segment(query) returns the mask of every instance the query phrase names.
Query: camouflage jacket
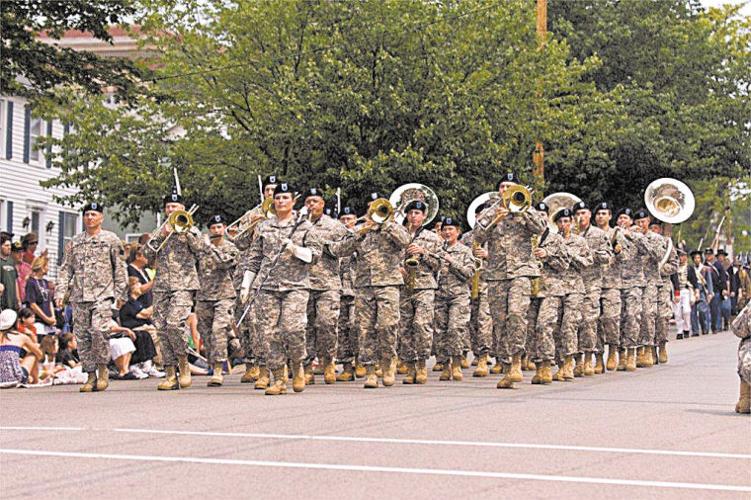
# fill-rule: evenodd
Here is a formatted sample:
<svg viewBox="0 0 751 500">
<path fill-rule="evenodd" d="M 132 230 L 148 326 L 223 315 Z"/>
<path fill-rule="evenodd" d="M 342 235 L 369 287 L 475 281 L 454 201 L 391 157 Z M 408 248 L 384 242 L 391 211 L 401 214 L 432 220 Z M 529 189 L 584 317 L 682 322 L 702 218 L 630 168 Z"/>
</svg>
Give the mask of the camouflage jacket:
<svg viewBox="0 0 751 500">
<path fill-rule="evenodd" d="M 587 291 L 594 289 L 600 289 L 603 277 L 604 271 L 609 263 L 613 253 L 611 244 L 606 233 L 597 227 L 590 225 L 579 235 L 585 239 L 588 246 L 591 251 L 593 259 L 593 264 L 582 269 L 582 278 Z"/>
<path fill-rule="evenodd" d="M 569 247 L 560 235 L 556 233 L 549 232 L 545 238 L 539 245 L 539 248 L 544 249 L 547 254 L 542 260 L 542 283 L 540 296 L 565 296 L 568 292 L 564 283 L 563 276 L 570 266 L 572 258 Z"/>
<path fill-rule="evenodd" d="M 355 253 L 351 255 L 340 259 L 340 274 L 342 285 L 342 290 L 341 295 L 345 297 L 354 297 L 355 294 L 354 289 L 354 270 L 356 266 L 356 261 L 357 257 Z"/>
<path fill-rule="evenodd" d="M 95 302 L 101 299 L 118 299 L 127 300 L 127 268 L 122 256 L 124 252 L 121 241 L 113 232 L 102 230 L 94 236 L 89 236 L 86 232 L 78 234 L 73 238 L 60 267 L 56 284 L 56 295 L 61 298 L 69 294 L 69 302 L 73 304 L 80 303 Z"/>
<path fill-rule="evenodd" d="M 658 286 L 667 287 L 672 287 L 671 276 L 672 275 L 678 272 L 679 260 L 675 245 L 670 244 L 670 251 L 667 260 L 659 269 L 661 281 Z M 663 242 L 661 249 L 661 260 L 668 251 L 668 245 L 670 240 L 668 237 L 662 236 Z"/>
<path fill-rule="evenodd" d="M 272 291 L 286 291 L 310 288 L 309 272 L 312 266 L 320 257 L 322 249 L 322 243 L 311 230 L 312 224 L 304 219 L 290 237 L 292 230 L 297 223 L 294 217 L 283 223 L 274 216 L 256 225 L 256 236 L 247 255 L 247 259 L 242 268 L 257 274 L 256 280 L 252 286 L 255 290 L 262 282 L 261 289 Z M 296 257 L 287 249 L 282 253 L 273 269 L 271 267 L 273 261 L 282 249 L 284 242 L 289 239 L 296 245 L 305 247 L 311 250 L 314 259 L 309 265 Z"/>
<path fill-rule="evenodd" d="M 613 239 L 615 238 L 615 242 L 620 243 L 623 247 L 623 236 L 619 229 L 617 234 L 616 232 L 616 228 L 609 227 L 606 233 L 610 254 L 607 263 L 603 265 L 602 272 L 602 276 L 601 289 L 621 289 L 621 280 L 619 264 L 620 257 L 616 256 L 614 249 Z"/>
<path fill-rule="evenodd" d="M 357 253 L 356 264 L 354 268 L 354 284 L 355 288 L 382 286 L 398 286 L 404 284 L 401 270 L 403 250 L 410 244 L 411 238 L 407 230 L 402 226 L 392 221 L 387 221 L 379 227 L 369 231 L 362 236 L 354 232 L 348 232 L 344 239 L 337 242 L 332 242 L 327 245 L 327 249 L 333 256 L 344 257 Z"/>
<path fill-rule="evenodd" d="M 564 271 L 561 278 L 568 293 L 585 293 L 585 289 L 582 274 L 583 270 L 593 265 L 593 258 L 592 253 L 586 241 L 583 237 L 571 233 L 568 238 L 564 238 L 564 244 L 568 247 L 571 258 L 571 262 L 567 270 Z"/>
<path fill-rule="evenodd" d="M 310 268 L 310 288 L 314 290 L 341 290 L 342 284 L 340 276 L 340 265 L 339 258 L 330 254 L 329 252 L 324 251 L 319 260 Z M 312 223 L 311 233 L 316 235 L 316 238 L 324 244 L 328 242 L 341 240 L 347 234 L 347 230 L 344 225 L 327 215 L 323 214 L 318 220 Z"/>
<path fill-rule="evenodd" d="M 751 302 L 748 302 L 731 324 L 730 328 L 734 335 L 742 339 L 747 338 L 751 336 Z"/>
<path fill-rule="evenodd" d="M 245 231 L 245 230 L 255 218 L 264 216 L 261 210 L 261 206 L 259 205 L 251 209 L 241 216 L 238 223 L 238 237 L 231 240 L 238 250 L 245 251 L 249 249 L 257 230 L 258 226 L 257 224 L 254 229 L 250 231 Z"/>
<path fill-rule="evenodd" d="M 654 240 L 650 241 L 645 235 L 633 229 L 626 231 L 620 228 L 618 241 L 621 245 L 622 251 L 617 256 L 616 260 L 620 274 L 622 289 L 637 287 L 645 287 L 647 283 L 644 272 L 644 266 L 643 262 L 646 256 L 652 255 L 656 255 L 659 250 L 654 243 Z M 619 235 L 623 236 L 622 240 Z"/>
<path fill-rule="evenodd" d="M 446 256 L 451 259 L 451 263 L 444 259 L 440 259 L 441 267 L 438 274 L 438 289 L 436 293 L 436 297 L 454 297 L 469 294 L 469 287 L 467 286 L 474 274 L 474 260 L 471 249 L 465 245 L 458 242 L 450 247 L 446 242 L 441 249 L 441 254 Z"/>
<path fill-rule="evenodd" d="M 204 245 L 200 231 L 193 226 L 188 233 L 173 234 L 162 249 L 157 254 L 153 251 L 160 246 L 165 238 L 160 235 L 160 228 L 156 229 L 152 234 L 148 244 L 144 246 L 144 254 L 149 260 L 153 259 L 157 270 L 153 291 L 162 293 L 175 291 L 196 290 L 200 288 L 197 271 L 198 259 Z"/>
<path fill-rule="evenodd" d="M 419 266 L 416 271 L 415 285 L 413 290 L 430 289 L 437 289 L 437 283 L 434 274 L 440 269 L 441 264 L 437 258 L 431 255 L 425 254 L 416 256 L 419 262 Z M 410 235 L 411 242 L 424 248 L 430 253 L 435 254 L 440 250 L 443 240 L 432 231 L 420 226 L 414 235 Z M 403 262 L 409 257 L 405 250 L 402 255 Z M 407 272 L 405 267 L 405 273 Z"/>
<path fill-rule="evenodd" d="M 658 286 L 662 285 L 660 270 L 660 261 L 667 250 L 667 243 L 666 239 L 650 230 L 644 235 L 649 247 L 653 250 L 642 256 L 642 261 L 646 282 L 651 285 Z"/>
<path fill-rule="evenodd" d="M 206 249 L 201 253 L 199 263 L 199 278 L 201 287 L 197 294 L 197 300 L 212 301 L 224 299 L 235 299 L 236 295 L 235 287 L 233 283 L 233 272 L 238 261 L 239 253 L 235 245 L 224 238 L 218 246 L 206 242 Z"/>
<path fill-rule="evenodd" d="M 546 215 L 531 208 L 523 213 L 511 214 L 489 229 L 484 228 L 495 218 L 498 206 L 485 209 L 479 216 L 474 231 L 474 241 L 482 245 L 486 243 L 489 254 L 488 261 L 483 273 L 484 279 L 490 281 L 502 280 L 525 276 L 530 277 L 536 277 L 540 275 L 539 264 L 536 258 L 532 255 L 532 237 L 541 234 L 547 226 L 547 220 Z"/>
</svg>

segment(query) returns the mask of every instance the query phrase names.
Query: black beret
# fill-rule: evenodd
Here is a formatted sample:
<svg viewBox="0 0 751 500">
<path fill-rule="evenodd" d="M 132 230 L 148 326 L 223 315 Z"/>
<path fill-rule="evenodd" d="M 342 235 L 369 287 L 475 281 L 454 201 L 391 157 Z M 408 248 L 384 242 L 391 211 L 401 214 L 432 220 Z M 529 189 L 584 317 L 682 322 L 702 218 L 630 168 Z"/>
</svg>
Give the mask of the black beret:
<svg viewBox="0 0 751 500">
<path fill-rule="evenodd" d="M 602 210 L 607 210 L 612 212 L 612 209 L 610 204 L 606 202 L 602 202 L 595 206 L 595 212 Z"/>
<path fill-rule="evenodd" d="M 549 212 L 549 208 L 547 204 L 543 202 L 541 202 L 537 204 L 536 203 L 535 208 L 536 210 L 544 212 L 547 214 Z"/>
<path fill-rule="evenodd" d="M 173 187 L 171 194 L 168 195 L 163 198 L 163 205 L 165 205 L 169 203 L 183 203 L 183 199 L 181 195 L 177 193 L 177 188 Z"/>
<path fill-rule="evenodd" d="M 305 198 L 310 197 L 323 197 L 323 190 L 322 192 L 319 188 L 313 187 L 306 190 L 305 194 Z"/>
<path fill-rule="evenodd" d="M 646 209 L 640 208 L 634 214 L 634 220 L 644 219 L 649 217 L 649 214 Z"/>
<path fill-rule="evenodd" d="M 650 223 L 650 226 L 658 226 L 662 227 L 662 222 L 657 219 L 652 219 Z"/>
<path fill-rule="evenodd" d="M 505 182 L 509 182 L 519 184 L 520 182 L 517 176 L 514 172 L 508 172 L 498 181 L 497 188 L 500 188 L 500 185 Z"/>
<path fill-rule="evenodd" d="M 586 202 L 584 201 L 580 201 L 576 203 L 575 203 L 572 209 L 575 212 L 581 210 L 590 210 L 590 208 Z"/>
<path fill-rule="evenodd" d="M 83 207 L 82 212 L 85 213 L 89 211 L 96 211 L 102 214 L 104 209 L 103 205 L 97 202 L 91 202 L 89 203 L 88 203 Z"/>
<path fill-rule="evenodd" d="M 274 190 L 274 196 L 278 195 L 279 194 L 290 193 L 290 194 L 294 193 L 294 189 L 288 183 L 284 182 L 279 182 L 281 183 L 277 184 Z"/>
<path fill-rule="evenodd" d="M 631 218 L 633 218 L 634 215 L 632 210 L 629 208 L 621 208 L 617 213 L 617 217 L 620 217 L 620 215 L 626 215 Z"/>
<path fill-rule="evenodd" d="M 265 179 L 264 186 L 271 185 L 276 185 L 278 182 L 278 177 L 275 175 L 270 175 Z"/>
<path fill-rule="evenodd" d="M 353 208 L 348 206 L 341 207 L 341 211 L 338 215 L 339 217 L 347 215 L 356 215 L 354 210 Z"/>
<path fill-rule="evenodd" d="M 569 218 L 573 216 L 571 209 L 565 208 L 559 210 L 555 213 L 553 218 L 554 222 L 557 222 L 560 218 L 565 217 L 569 217 Z"/>
<path fill-rule="evenodd" d="M 407 205 L 405 209 L 405 213 L 407 213 L 411 211 L 412 210 L 419 210 L 426 214 L 427 206 L 424 202 L 423 202 L 419 200 L 413 200 Z"/>
<path fill-rule="evenodd" d="M 451 226 L 461 229 L 461 225 L 460 221 L 455 218 L 450 217 L 446 216 L 447 217 L 442 217 L 442 227 Z"/>
<path fill-rule="evenodd" d="M 226 223 L 225 218 L 218 214 L 213 216 L 212 216 L 208 223 L 208 227 L 209 227 L 216 224 L 222 224 Z"/>
</svg>

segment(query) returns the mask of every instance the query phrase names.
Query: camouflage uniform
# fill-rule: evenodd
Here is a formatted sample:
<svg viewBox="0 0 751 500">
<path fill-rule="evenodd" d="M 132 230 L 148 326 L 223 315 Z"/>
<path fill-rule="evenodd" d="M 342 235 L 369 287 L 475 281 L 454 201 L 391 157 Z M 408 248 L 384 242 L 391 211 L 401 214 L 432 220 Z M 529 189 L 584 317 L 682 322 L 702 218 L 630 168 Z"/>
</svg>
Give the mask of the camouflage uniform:
<svg viewBox="0 0 751 500">
<path fill-rule="evenodd" d="M 237 263 L 239 252 L 233 243 L 223 239 L 219 245 L 208 244 L 206 250 L 200 255 L 199 266 L 199 279 L 201 287 L 197 294 L 196 312 L 198 325 L 198 329 L 206 349 L 207 357 L 211 366 L 218 362 L 224 362 L 227 358 L 227 346 L 234 318 L 233 311 L 236 294 L 232 277 L 232 273 Z"/>
<path fill-rule="evenodd" d="M 317 355 L 322 361 L 335 360 L 337 352 L 338 321 L 340 314 L 340 297 L 342 285 L 340 275 L 340 266 L 339 259 L 324 251 L 317 263 L 311 266 L 309 275 L 310 285 L 310 294 L 307 305 L 308 322 L 306 336 L 308 354 L 306 364 L 311 364 Z M 312 224 L 312 231 L 321 242 L 338 241 L 347 234 L 347 230 L 341 223 L 324 214 Z"/>
<path fill-rule="evenodd" d="M 617 258 L 613 250 L 613 242 L 614 233 L 617 241 L 622 242 L 622 235 L 615 233 L 615 228 L 608 228 L 607 237 L 611 252 L 607 263 L 603 266 L 601 286 L 601 311 L 598 323 L 598 343 L 597 348 L 598 352 L 603 352 L 605 343 L 615 347 L 620 346 L 621 295 L 621 281 L 620 270 L 616 263 Z"/>
<path fill-rule="evenodd" d="M 642 319 L 640 323 L 640 331 L 639 346 L 651 346 L 655 345 L 655 329 L 657 316 L 658 296 L 659 292 L 658 287 L 661 283 L 659 266 L 659 262 L 664 252 L 664 240 L 660 235 L 648 230 L 644 237 L 648 247 L 648 252 L 642 256 L 642 263 L 646 285 L 645 286 L 642 298 Z"/>
<path fill-rule="evenodd" d="M 731 330 L 735 335 L 741 339 L 738 348 L 738 366 L 737 368 L 738 374 L 742 381 L 751 384 L 751 302 L 749 302 L 737 316 L 731 325 Z"/>
<path fill-rule="evenodd" d="M 538 247 L 544 249 L 548 255 L 543 259 L 542 276 L 542 284 L 539 296 L 536 300 L 539 304 L 539 310 L 533 330 L 534 334 L 533 344 L 527 346 L 528 352 L 535 362 L 551 361 L 555 358 L 556 348 L 555 340 L 559 337 L 559 333 L 564 317 L 564 313 L 570 315 L 575 313 L 572 303 L 578 298 L 578 294 L 568 295 L 562 279 L 563 273 L 569 268 L 572 258 L 568 247 L 561 236 L 556 233 L 549 233 Z M 567 320 L 568 325 L 573 321 Z"/>
<path fill-rule="evenodd" d="M 495 357 L 495 352 L 490 353 L 492 347 L 494 351 L 492 320 L 491 320 L 488 298 L 488 286 L 481 271 L 480 275 L 478 291 L 478 298 L 470 300 L 470 326 L 469 328 L 471 349 L 475 357 L 479 357 L 485 354 L 489 354 Z M 473 230 L 462 235 L 461 242 L 471 249 L 473 245 Z M 471 287 L 471 279 L 469 285 Z"/>
<path fill-rule="evenodd" d="M 358 347 L 358 341 L 356 329 L 353 321 L 355 317 L 354 312 L 355 296 L 353 278 L 354 268 L 356 264 L 356 254 L 340 259 L 340 273 L 342 284 L 340 311 L 338 326 L 338 347 L 337 358 L 340 363 L 355 363 L 357 359 Z"/>
<path fill-rule="evenodd" d="M 523 213 L 510 214 L 493 227 L 484 229 L 495 218 L 498 207 L 492 207 L 485 210 L 479 215 L 474 231 L 474 241 L 481 245 L 487 242 L 489 254 L 487 265 L 483 272 L 489 286 L 489 302 L 493 323 L 493 330 L 498 340 L 497 354 L 503 363 L 510 363 L 511 356 L 524 353 L 527 327 L 527 315 L 530 302 L 531 278 L 540 276 L 539 263 L 532 254 L 532 236 L 541 234 L 547 225 L 547 219 L 544 213 L 531 208 Z"/>
<path fill-rule="evenodd" d="M 399 287 L 404 283 L 401 271 L 403 249 L 407 247 L 412 239 L 404 227 L 390 220 L 362 235 L 351 232 L 341 241 L 327 244 L 328 249 L 334 256 L 345 257 L 357 252 L 357 257 L 354 272 L 354 285 L 356 290 L 354 322 L 357 326 L 359 347 L 359 360 L 364 365 L 373 365 L 381 358 L 393 359 L 396 355 L 396 346 L 399 323 Z"/>
<path fill-rule="evenodd" d="M 668 341 L 669 331 L 669 322 L 673 315 L 673 299 L 674 293 L 673 286 L 670 276 L 678 271 L 678 256 L 674 245 L 670 245 L 671 249 L 667 260 L 659 269 L 660 277 L 660 281 L 658 285 L 658 293 L 657 316 L 655 331 L 655 345 L 662 346 Z M 669 238 L 662 236 L 663 242 L 661 249 L 661 255 L 664 256 L 667 251 Z"/>
<path fill-rule="evenodd" d="M 580 352 L 591 352 L 597 350 L 597 323 L 600 316 L 600 303 L 602 292 L 603 266 L 608 264 L 612 255 L 612 247 L 605 232 L 598 228 L 590 225 L 581 234 L 585 239 L 593 258 L 593 264 L 582 269 L 582 278 L 585 289 L 582 307 L 582 319 L 580 323 L 578 334 L 579 348 Z"/>
<path fill-rule="evenodd" d="M 470 298 L 470 292 L 467 285 L 474 274 L 474 261 L 471 250 L 459 242 L 451 246 L 444 244 L 442 253 L 452 259 L 451 263 L 441 258 L 441 266 L 438 276 L 438 288 L 435 299 L 435 315 L 436 355 L 439 362 L 446 363 L 452 357 L 460 356 L 464 348 L 464 341 L 469 324 L 470 314 L 469 306 Z"/>
<path fill-rule="evenodd" d="M 121 257 L 124 252 L 119 238 L 113 232 L 102 230 L 93 237 L 84 232 L 74 237 L 60 268 L 56 285 L 56 293 L 60 298 L 69 294 L 69 300 L 73 308 L 74 331 L 84 372 L 94 372 L 98 365 L 107 365 L 111 359 L 108 340 L 110 331 L 109 325 L 112 315 L 111 307 L 115 299 L 125 300 L 127 291 L 127 268 Z"/>
<path fill-rule="evenodd" d="M 434 274 L 441 266 L 441 262 L 432 255 L 416 255 L 420 263 L 416 271 L 415 282 L 413 289 L 409 289 L 405 286 L 402 290 L 400 301 L 399 355 L 402 360 L 409 362 L 423 361 L 430 358 L 433 341 L 433 324 L 435 308 L 435 290 L 437 286 Z M 420 227 L 413 236 L 411 243 L 421 246 L 431 253 L 437 253 L 441 245 L 441 239 L 432 231 Z M 402 256 L 405 260 L 408 256 L 405 251 Z"/>
<path fill-rule="evenodd" d="M 198 260 L 206 244 L 197 228 L 192 227 L 188 233 L 173 234 L 163 248 L 156 254 L 152 248 L 158 248 L 165 239 L 160 233 L 160 228 L 152 233 L 149 245 L 144 246 L 144 255 L 149 259 L 155 259 L 157 271 L 153 288 L 154 296 L 154 310 L 153 321 L 161 342 L 164 366 L 177 366 L 178 358 L 187 355 L 186 321 L 193 307 L 195 291 L 200 288 L 197 271 Z"/>
<path fill-rule="evenodd" d="M 563 303 L 563 315 L 560 328 L 560 333 L 556 340 L 557 350 L 560 358 L 576 354 L 579 350 L 577 334 L 582 316 L 582 307 L 584 299 L 585 289 L 581 271 L 593 265 L 593 258 L 592 253 L 584 237 L 571 233 L 568 238 L 563 237 L 564 243 L 567 247 L 571 260 L 567 269 L 560 273 L 560 279 L 565 295 Z"/>
<path fill-rule="evenodd" d="M 307 305 L 309 294 L 309 269 L 320 257 L 322 248 L 321 242 L 311 230 L 313 226 L 307 221 L 300 222 L 297 228 L 291 236 L 292 229 L 298 222 L 293 218 L 285 222 L 273 217 L 260 223 L 256 228 L 257 233 L 242 269 L 257 274 L 256 281 L 250 286 L 253 294 L 260 285 L 260 292 L 254 304 L 257 334 L 264 339 L 263 343 L 268 346 L 267 365 L 273 371 L 283 369 L 289 358 L 295 366 L 306 358 L 305 330 L 307 325 Z M 308 264 L 297 258 L 288 250 L 283 251 L 277 262 L 275 268 L 271 269 L 272 262 L 282 249 L 284 242 L 290 239 L 294 245 L 308 248 L 312 253 L 312 262 Z"/>
</svg>

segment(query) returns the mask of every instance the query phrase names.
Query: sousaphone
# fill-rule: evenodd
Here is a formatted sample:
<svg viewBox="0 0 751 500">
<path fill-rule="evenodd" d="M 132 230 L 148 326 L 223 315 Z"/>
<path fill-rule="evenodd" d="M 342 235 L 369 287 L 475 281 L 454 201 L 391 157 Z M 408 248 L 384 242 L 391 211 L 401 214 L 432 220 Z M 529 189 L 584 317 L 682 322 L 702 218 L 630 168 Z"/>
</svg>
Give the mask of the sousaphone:
<svg viewBox="0 0 751 500">
<path fill-rule="evenodd" d="M 689 187 L 684 183 L 675 179 L 669 178 L 660 178 L 649 184 L 645 191 L 644 197 L 645 205 L 649 212 L 657 219 L 666 223 L 677 224 L 684 222 L 692 215 L 695 207 L 695 199 L 693 194 Z"/>
<path fill-rule="evenodd" d="M 426 204 L 428 209 L 422 225 L 427 226 L 437 215 L 439 208 L 439 201 L 437 196 L 433 190 L 427 186 L 417 183 L 408 183 L 399 187 L 393 192 L 389 198 L 390 203 L 394 208 L 394 219 L 397 223 L 402 224 L 406 217 L 405 209 L 410 202 L 418 200 Z"/>
<path fill-rule="evenodd" d="M 561 210 L 567 208 L 571 209 L 574 205 L 582 200 L 577 196 L 567 192 L 556 192 L 558 193 L 553 193 L 547 196 L 542 200 L 549 208 L 548 215 L 548 225 L 552 233 L 553 232 L 557 232 L 557 226 L 554 221 L 555 215 Z"/>
</svg>

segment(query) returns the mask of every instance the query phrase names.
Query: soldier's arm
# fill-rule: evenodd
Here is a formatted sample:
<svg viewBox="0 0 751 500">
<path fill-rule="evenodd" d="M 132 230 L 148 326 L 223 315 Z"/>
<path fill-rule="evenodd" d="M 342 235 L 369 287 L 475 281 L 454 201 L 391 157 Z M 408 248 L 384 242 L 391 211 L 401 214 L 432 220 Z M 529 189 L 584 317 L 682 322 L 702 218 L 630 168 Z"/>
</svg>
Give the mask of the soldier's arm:
<svg viewBox="0 0 751 500">
<path fill-rule="evenodd" d="M 388 221 L 382 225 L 381 230 L 399 249 L 405 249 L 411 242 L 411 238 L 409 232 L 402 226 L 392 221 Z"/>
<path fill-rule="evenodd" d="M 475 227 L 473 229 L 473 242 L 483 246 L 489 238 L 493 228 L 488 225 L 495 219 L 500 204 L 497 205 L 490 207 L 482 211 L 477 218 Z"/>
<path fill-rule="evenodd" d="M 588 245 L 582 240 L 573 253 L 572 258 L 572 262 L 575 267 L 580 270 L 585 268 L 591 266 L 594 262 L 592 253 Z"/>
<path fill-rule="evenodd" d="M 128 298 L 128 285 L 127 266 L 125 262 L 122 258 L 124 251 L 122 244 L 119 240 L 113 240 L 110 246 L 110 259 L 113 271 L 113 276 L 114 292 L 115 298 L 125 302 Z"/>
<path fill-rule="evenodd" d="M 533 208 L 531 208 L 521 214 L 521 219 L 526 229 L 533 235 L 541 235 L 547 226 L 547 217 L 544 212 L 538 211 Z"/>
<path fill-rule="evenodd" d="M 337 241 L 329 242 L 325 243 L 327 253 L 335 257 L 341 258 L 350 256 L 357 250 L 358 242 L 357 238 L 354 232 L 350 231 L 347 231 L 343 238 Z"/>
<path fill-rule="evenodd" d="M 449 265 L 449 271 L 453 273 L 462 280 L 466 282 L 474 276 L 475 269 L 474 266 L 474 260 L 471 251 L 457 253 Z"/>
<path fill-rule="evenodd" d="M 437 272 L 441 268 L 442 264 L 441 259 L 435 256 L 442 252 L 439 242 L 431 239 L 425 242 L 425 246 L 427 251 L 432 254 L 422 254 L 422 262 L 428 266 L 432 272 Z"/>
<path fill-rule="evenodd" d="M 246 254 L 244 261 L 241 265 L 243 272 L 249 271 L 254 275 L 256 275 L 260 269 L 263 259 L 263 239 L 260 235 L 254 239 L 250 248 Z"/>
<path fill-rule="evenodd" d="M 663 265 L 660 270 L 660 273 L 663 277 L 672 275 L 678 271 L 678 267 L 679 263 L 677 252 L 674 245 L 671 245 L 671 250 L 667 261 Z M 664 257 L 664 253 L 660 258 Z"/>
<path fill-rule="evenodd" d="M 303 238 L 303 246 L 311 251 L 311 259 L 310 264 L 315 264 L 321 256 L 323 251 L 324 241 L 319 233 L 311 228 L 305 234 Z"/>
<path fill-rule="evenodd" d="M 161 236 L 160 228 L 156 228 L 151 234 L 147 244 L 143 245 L 142 251 L 144 255 L 149 261 L 153 261 L 156 257 L 157 253 L 155 250 L 162 244 L 165 238 Z"/>
<path fill-rule="evenodd" d="M 61 303 L 67 294 L 71 280 L 74 274 L 74 269 L 72 268 L 71 261 L 72 245 L 65 245 L 62 263 L 58 271 L 58 277 L 57 277 L 55 290 L 57 301 Z"/>
<path fill-rule="evenodd" d="M 614 254 L 610 241 L 606 234 L 603 234 L 601 238 L 598 238 L 596 247 L 593 253 L 594 264 L 598 265 L 609 264 Z"/>
<path fill-rule="evenodd" d="M 542 260 L 550 266 L 551 268 L 560 272 L 564 271 L 568 269 L 572 259 L 569 249 L 558 235 L 551 235 L 541 247 L 546 251 L 546 255 Z"/>
</svg>

